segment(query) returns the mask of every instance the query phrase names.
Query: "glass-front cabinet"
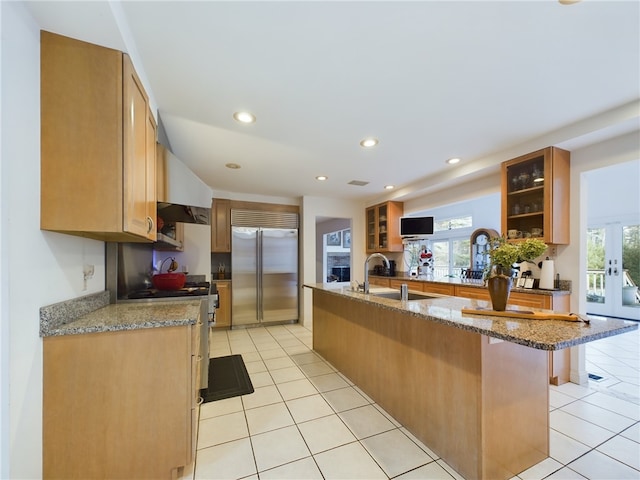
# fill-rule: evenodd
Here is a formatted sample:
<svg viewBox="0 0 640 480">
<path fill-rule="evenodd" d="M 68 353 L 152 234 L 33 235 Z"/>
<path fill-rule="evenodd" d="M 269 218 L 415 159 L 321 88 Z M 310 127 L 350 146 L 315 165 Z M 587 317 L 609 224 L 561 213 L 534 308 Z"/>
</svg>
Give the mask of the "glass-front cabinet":
<svg viewBox="0 0 640 480">
<path fill-rule="evenodd" d="M 526 238 L 539 238 L 549 244 L 569 244 L 569 216 L 570 152 L 554 147 L 549 147 L 502 163 L 502 233 L 510 241 L 516 242 Z"/>
<path fill-rule="evenodd" d="M 381 252 L 399 252 L 403 251 L 402 240 L 400 236 L 399 227 L 400 218 L 403 214 L 403 203 L 391 201 L 369 207 L 366 210 L 366 253 Z"/>
</svg>

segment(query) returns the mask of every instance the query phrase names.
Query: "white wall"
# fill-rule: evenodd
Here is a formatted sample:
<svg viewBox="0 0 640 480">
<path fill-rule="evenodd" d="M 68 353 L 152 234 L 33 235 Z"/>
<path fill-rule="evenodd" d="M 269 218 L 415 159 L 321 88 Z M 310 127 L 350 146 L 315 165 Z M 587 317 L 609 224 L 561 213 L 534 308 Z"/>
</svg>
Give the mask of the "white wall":
<svg viewBox="0 0 640 480">
<path fill-rule="evenodd" d="M 587 213 L 589 226 L 599 222 L 611 221 L 612 217 L 617 217 L 617 220 L 626 219 L 637 219 L 640 215 L 640 159 L 630 162 L 626 162 L 589 171 L 585 176 L 586 184 L 589 192 L 587 206 Z"/>
<path fill-rule="evenodd" d="M 636 131 L 631 133 L 592 145 L 581 149 L 577 149 L 571 152 L 570 218 L 570 231 L 571 243 L 563 247 L 558 247 L 558 253 L 555 265 L 562 278 L 572 280 L 571 312 L 586 313 L 586 276 L 579 273 L 586 272 L 586 245 L 587 241 L 585 233 L 588 226 L 587 211 L 588 198 L 591 193 L 597 192 L 597 187 L 589 186 L 585 179 L 587 172 L 608 166 L 640 159 L 640 132 Z M 585 369 L 585 361 L 584 346 L 571 348 L 571 357 L 570 378 L 572 382 L 579 384 L 587 384 L 587 373 Z M 640 184 L 640 179 L 636 179 L 636 185 Z"/>
<path fill-rule="evenodd" d="M 585 173 L 597 169 L 640 159 L 640 132 L 636 131 L 632 133 L 605 141 L 585 148 L 575 150 L 571 152 L 571 167 L 570 204 L 571 208 L 570 227 L 571 244 L 567 246 L 558 248 L 558 256 L 556 262 L 556 269 L 562 277 L 572 280 L 573 292 L 571 299 L 571 310 L 586 313 L 586 278 L 578 272 L 586 272 L 586 230 L 588 225 L 586 205 L 591 194 L 597 195 L 598 185 L 589 185 L 585 180 Z M 637 186 L 640 182 L 640 178 L 636 178 L 635 183 L 637 196 Z"/>
<path fill-rule="evenodd" d="M 301 208 L 301 240 L 302 244 L 301 273 L 302 284 L 311 284 L 316 283 L 316 250 L 317 246 L 316 225 L 316 218 L 321 217 L 351 218 L 351 243 L 352 247 L 351 254 L 352 270 L 357 272 L 359 266 L 363 266 L 365 261 L 364 216 L 365 207 L 363 203 L 357 202 L 349 202 L 345 200 L 315 197 L 303 197 Z M 300 321 L 303 325 L 310 326 L 312 322 L 312 293 L 309 289 L 303 288 L 301 294 L 302 300 L 301 317 Z"/>
<path fill-rule="evenodd" d="M 40 137 L 39 28 L 21 2 L 0 2 L 2 11 L 2 131 L 1 135 L 2 167 L 1 213 L 2 251 L 2 339 L 3 347 L 2 386 L 2 460 L 0 478 L 42 478 L 42 340 L 39 336 L 39 307 L 53 303 L 104 290 L 104 243 L 39 230 L 40 168 Z M 95 264 L 95 274 L 84 291 L 82 270 L 85 263 Z"/>
</svg>

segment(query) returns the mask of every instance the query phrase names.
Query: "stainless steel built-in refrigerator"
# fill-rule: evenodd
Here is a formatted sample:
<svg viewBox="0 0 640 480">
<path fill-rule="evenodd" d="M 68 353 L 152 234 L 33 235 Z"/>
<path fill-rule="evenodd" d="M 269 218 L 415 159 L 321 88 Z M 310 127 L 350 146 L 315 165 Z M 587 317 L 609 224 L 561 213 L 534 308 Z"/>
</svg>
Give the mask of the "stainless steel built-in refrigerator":
<svg viewBox="0 0 640 480">
<path fill-rule="evenodd" d="M 279 228 L 232 226 L 232 327 L 243 326 L 252 326 L 270 323 L 290 323 L 298 320 L 298 228 Z"/>
</svg>

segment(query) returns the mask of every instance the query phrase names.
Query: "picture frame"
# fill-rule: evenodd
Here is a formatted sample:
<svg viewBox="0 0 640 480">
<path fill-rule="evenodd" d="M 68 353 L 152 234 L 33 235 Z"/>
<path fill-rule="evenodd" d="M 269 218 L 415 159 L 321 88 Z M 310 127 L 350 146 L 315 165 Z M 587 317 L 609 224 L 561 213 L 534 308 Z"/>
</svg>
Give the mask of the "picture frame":
<svg viewBox="0 0 640 480">
<path fill-rule="evenodd" d="M 341 237 L 341 232 L 337 231 L 339 232 L 332 232 L 327 234 L 326 237 L 326 242 L 327 246 L 340 246 L 342 242 Z"/>
<path fill-rule="evenodd" d="M 345 248 L 350 248 L 351 246 L 351 238 L 350 229 L 347 229 L 342 232 L 342 247 Z"/>
</svg>

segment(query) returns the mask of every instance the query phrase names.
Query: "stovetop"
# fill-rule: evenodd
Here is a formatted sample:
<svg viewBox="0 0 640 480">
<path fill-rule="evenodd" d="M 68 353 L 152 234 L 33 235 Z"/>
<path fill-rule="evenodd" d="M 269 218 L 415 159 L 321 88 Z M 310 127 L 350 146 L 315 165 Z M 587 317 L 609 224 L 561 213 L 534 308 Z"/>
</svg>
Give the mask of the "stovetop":
<svg viewBox="0 0 640 480">
<path fill-rule="evenodd" d="M 153 288 L 139 290 L 131 293 L 126 297 L 130 299 L 163 298 L 174 297 L 204 296 L 209 294 L 210 284 L 209 282 L 186 282 L 184 287 L 178 290 L 160 290 Z"/>
</svg>

